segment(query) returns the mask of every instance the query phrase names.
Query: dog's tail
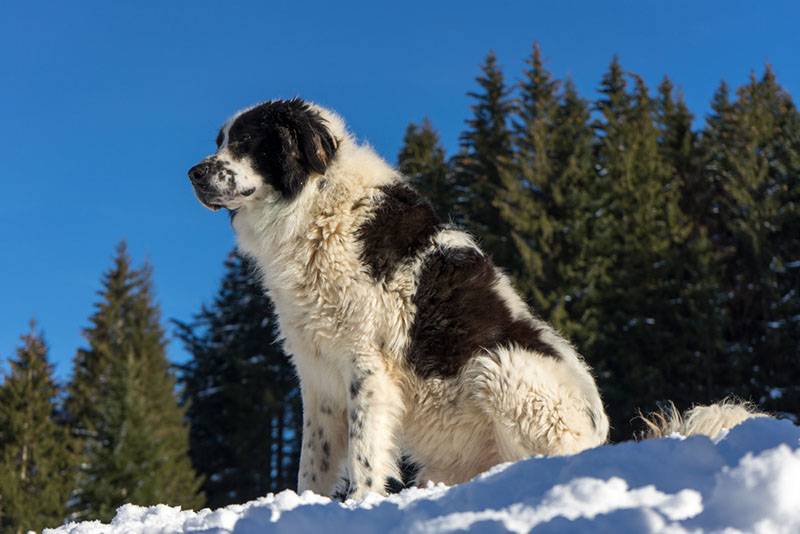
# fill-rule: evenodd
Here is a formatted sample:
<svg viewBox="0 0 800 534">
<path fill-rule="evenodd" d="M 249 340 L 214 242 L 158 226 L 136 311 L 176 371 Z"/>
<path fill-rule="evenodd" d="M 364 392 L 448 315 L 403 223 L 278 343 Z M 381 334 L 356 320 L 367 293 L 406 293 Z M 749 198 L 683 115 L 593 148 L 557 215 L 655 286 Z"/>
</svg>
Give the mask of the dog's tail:
<svg viewBox="0 0 800 534">
<path fill-rule="evenodd" d="M 771 417 L 767 414 L 757 411 L 752 404 L 731 398 L 727 398 L 719 402 L 708 405 L 698 405 L 681 414 L 672 402 L 665 407 L 646 416 L 640 415 L 647 428 L 641 437 L 645 439 L 659 438 L 677 434 L 684 436 L 699 435 L 704 435 L 714 439 L 719 437 L 724 431 L 729 430 L 746 420 L 757 417 Z"/>
</svg>

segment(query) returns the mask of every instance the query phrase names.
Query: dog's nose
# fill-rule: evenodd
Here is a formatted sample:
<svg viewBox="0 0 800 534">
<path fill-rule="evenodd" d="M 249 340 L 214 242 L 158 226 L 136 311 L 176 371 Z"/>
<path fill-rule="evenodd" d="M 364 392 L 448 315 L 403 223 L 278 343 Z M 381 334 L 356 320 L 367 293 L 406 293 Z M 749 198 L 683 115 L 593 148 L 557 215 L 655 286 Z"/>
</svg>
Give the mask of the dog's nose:
<svg viewBox="0 0 800 534">
<path fill-rule="evenodd" d="M 188 171 L 188 175 L 192 183 L 199 183 L 204 182 L 208 174 L 210 166 L 207 161 L 202 163 L 198 164 L 193 167 Z"/>
</svg>

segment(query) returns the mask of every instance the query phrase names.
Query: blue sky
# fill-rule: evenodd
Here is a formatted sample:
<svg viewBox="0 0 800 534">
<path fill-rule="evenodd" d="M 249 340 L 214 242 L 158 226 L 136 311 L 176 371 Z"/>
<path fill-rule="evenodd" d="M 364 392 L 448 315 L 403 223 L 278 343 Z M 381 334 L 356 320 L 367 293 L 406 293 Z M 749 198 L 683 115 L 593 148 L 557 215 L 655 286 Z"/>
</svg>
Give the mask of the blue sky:
<svg viewBox="0 0 800 534">
<path fill-rule="evenodd" d="M 509 79 L 517 79 L 534 40 L 540 41 L 550 69 L 558 76 L 571 76 L 584 96 L 591 98 L 612 55 L 618 53 L 625 68 L 640 73 L 652 87 L 667 73 L 684 92 L 690 108 L 702 117 L 721 78 L 737 86 L 767 62 L 774 65 L 779 80 L 795 97 L 800 91 L 800 4 L 792 1 L 664 1 L 428 2 L 98 2 L 17 2 L 5 4 L 0 22 L 0 261 L 0 362 L 11 355 L 30 318 L 35 316 L 46 333 L 59 378 L 68 378 L 71 360 L 93 308 L 101 273 L 109 267 L 115 244 L 125 238 L 136 261 L 149 260 L 155 268 L 155 285 L 164 318 L 188 319 L 215 292 L 233 236 L 226 215 L 203 210 L 194 199 L 185 173 L 191 164 L 211 151 L 218 126 L 236 109 L 268 98 L 302 96 L 338 110 L 353 131 L 394 162 L 406 123 L 429 116 L 452 152 L 469 111 L 467 93 L 487 51 L 494 48 Z M 178 342 L 168 348 L 173 360 L 186 357 Z"/>
</svg>

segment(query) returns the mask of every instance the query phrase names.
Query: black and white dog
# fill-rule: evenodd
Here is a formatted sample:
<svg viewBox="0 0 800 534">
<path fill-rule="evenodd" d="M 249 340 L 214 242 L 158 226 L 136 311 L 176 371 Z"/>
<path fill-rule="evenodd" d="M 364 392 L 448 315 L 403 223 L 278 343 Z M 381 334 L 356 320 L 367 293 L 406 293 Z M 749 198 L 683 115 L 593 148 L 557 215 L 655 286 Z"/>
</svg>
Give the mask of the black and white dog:
<svg viewBox="0 0 800 534">
<path fill-rule="evenodd" d="M 528 309 L 504 276 L 466 233 L 441 222 L 432 209 L 406 182 L 405 178 L 367 147 L 356 143 L 337 114 L 295 98 L 267 102 L 235 114 L 217 136 L 217 151 L 188 171 L 197 196 L 206 207 L 231 209 L 240 250 L 255 259 L 279 316 L 280 334 L 300 377 L 304 412 L 304 429 L 298 488 L 330 495 L 344 475 L 350 480 L 349 494 L 356 499 L 371 491 L 383 493 L 388 480 L 399 477 L 398 458 L 405 453 L 419 466 L 418 481 L 460 483 L 496 464 L 538 454 L 553 455 L 573 453 L 605 442 L 609 425 L 591 370 L 569 343 Z"/>
</svg>

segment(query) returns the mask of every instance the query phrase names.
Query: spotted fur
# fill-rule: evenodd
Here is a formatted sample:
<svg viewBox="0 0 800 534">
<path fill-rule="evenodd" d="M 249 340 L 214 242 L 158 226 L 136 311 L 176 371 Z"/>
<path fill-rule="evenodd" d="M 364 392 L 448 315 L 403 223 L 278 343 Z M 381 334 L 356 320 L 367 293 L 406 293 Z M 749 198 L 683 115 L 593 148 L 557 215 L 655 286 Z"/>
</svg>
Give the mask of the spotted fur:
<svg viewBox="0 0 800 534">
<path fill-rule="evenodd" d="M 203 172 L 193 170 L 192 181 L 199 198 L 206 206 L 234 209 L 233 224 L 240 249 L 257 261 L 262 279 L 278 313 L 280 336 L 300 378 L 304 417 L 299 489 L 332 495 L 338 490 L 358 499 L 371 491 L 380 493 L 403 478 L 397 466 L 401 455 L 418 468 L 416 481 L 463 482 L 495 464 L 538 454 L 570 454 L 605 442 L 609 424 L 589 367 L 565 339 L 530 311 L 512 287 L 507 277 L 485 256 L 467 233 L 440 223 L 430 207 L 399 174 L 368 147 L 357 143 L 335 113 L 301 101 L 272 101 L 235 115 L 221 130 L 218 151 L 201 163 Z M 232 188 L 227 174 L 204 172 L 208 168 L 231 170 L 234 176 Z M 246 133 L 250 149 L 235 146 Z"/>
</svg>

